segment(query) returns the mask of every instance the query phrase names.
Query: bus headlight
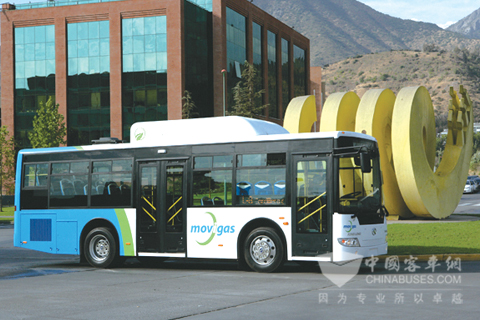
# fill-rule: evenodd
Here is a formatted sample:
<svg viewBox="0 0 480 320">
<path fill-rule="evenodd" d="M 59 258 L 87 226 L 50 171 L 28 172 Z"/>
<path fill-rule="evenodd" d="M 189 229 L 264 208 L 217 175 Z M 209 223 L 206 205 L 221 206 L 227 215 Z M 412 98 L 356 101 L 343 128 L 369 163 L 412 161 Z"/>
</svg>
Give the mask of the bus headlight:
<svg viewBox="0 0 480 320">
<path fill-rule="evenodd" d="M 350 247 L 358 247 L 360 246 L 359 241 L 357 238 L 338 238 L 338 242 L 343 246 Z"/>
</svg>

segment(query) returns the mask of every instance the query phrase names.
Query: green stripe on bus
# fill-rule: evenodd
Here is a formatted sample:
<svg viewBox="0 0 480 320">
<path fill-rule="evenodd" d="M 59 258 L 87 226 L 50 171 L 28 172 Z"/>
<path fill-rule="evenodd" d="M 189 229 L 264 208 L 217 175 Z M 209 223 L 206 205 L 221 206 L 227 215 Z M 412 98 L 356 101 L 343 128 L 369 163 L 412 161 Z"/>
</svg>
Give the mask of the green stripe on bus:
<svg viewBox="0 0 480 320">
<path fill-rule="evenodd" d="M 120 225 L 121 233 L 121 237 L 123 240 L 124 255 L 127 256 L 134 256 L 134 252 L 133 241 L 132 235 L 129 223 L 124 209 L 115 209 L 116 214 Z"/>
</svg>

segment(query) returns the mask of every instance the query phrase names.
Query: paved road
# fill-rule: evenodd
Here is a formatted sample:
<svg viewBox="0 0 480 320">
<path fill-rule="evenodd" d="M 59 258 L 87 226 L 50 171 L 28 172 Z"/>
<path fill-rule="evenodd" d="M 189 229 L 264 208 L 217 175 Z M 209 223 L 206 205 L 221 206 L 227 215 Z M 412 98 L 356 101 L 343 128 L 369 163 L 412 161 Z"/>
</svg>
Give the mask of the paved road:
<svg viewBox="0 0 480 320">
<path fill-rule="evenodd" d="M 459 204 L 454 213 L 457 214 L 480 214 L 480 192 L 476 192 L 478 193 L 470 194 L 464 194 Z"/>
<path fill-rule="evenodd" d="M 480 292 L 480 262 L 460 262 L 451 265 L 450 271 L 445 261 L 438 262 L 433 273 L 428 263 L 407 263 L 399 261 L 399 270 L 385 270 L 385 265 L 378 262 L 373 273 L 369 266 L 363 264 L 357 274 L 341 288 L 337 287 L 328 272 L 321 274 L 317 265 L 304 267 L 289 263 L 281 273 L 267 274 L 239 271 L 235 262 L 217 261 L 168 261 L 156 267 L 146 268 L 132 259 L 123 267 L 115 269 L 95 269 L 78 263 L 78 258 L 67 256 L 58 256 L 13 248 L 12 243 L 13 228 L 0 225 L 0 319 L 229 319 L 386 319 L 400 319 L 413 318 L 428 319 L 447 318 L 478 319 Z"/>
</svg>

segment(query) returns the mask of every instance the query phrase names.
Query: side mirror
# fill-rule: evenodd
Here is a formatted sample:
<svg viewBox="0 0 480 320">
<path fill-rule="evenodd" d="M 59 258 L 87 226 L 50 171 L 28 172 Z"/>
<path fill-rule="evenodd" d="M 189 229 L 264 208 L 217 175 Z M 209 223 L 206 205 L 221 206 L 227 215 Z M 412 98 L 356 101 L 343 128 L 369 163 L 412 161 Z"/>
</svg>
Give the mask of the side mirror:
<svg viewBox="0 0 480 320">
<path fill-rule="evenodd" d="M 371 171 L 371 158 L 369 154 L 367 153 L 361 153 L 359 154 L 360 158 L 360 166 L 363 173 L 370 173 Z"/>
</svg>

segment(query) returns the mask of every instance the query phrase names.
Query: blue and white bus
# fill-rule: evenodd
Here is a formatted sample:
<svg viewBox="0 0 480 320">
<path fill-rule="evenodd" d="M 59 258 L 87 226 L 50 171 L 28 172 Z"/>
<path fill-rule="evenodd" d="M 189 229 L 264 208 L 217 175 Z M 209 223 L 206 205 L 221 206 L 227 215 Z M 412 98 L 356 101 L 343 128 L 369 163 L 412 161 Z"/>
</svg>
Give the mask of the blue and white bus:
<svg viewBox="0 0 480 320">
<path fill-rule="evenodd" d="M 274 272 L 286 261 L 349 261 L 353 255 L 368 256 L 387 253 L 387 232 L 385 212 L 382 205 L 382 184 L 377 143 L 373 137 L 357 133 L 345 132 L 291 134 L 278 125 L 264 121 L 237 117 L 135 123 L 131 129 L 132 143 L 96 144 L 88 146 L 21 150 L 18 155 L 15 198 L 14 246 L 56 254 L 79 255 L 94 267 L 110 267 L 128 257 L 143 259 L 189 258 L 234 259 L 256 271 Z"/>
</svg>

